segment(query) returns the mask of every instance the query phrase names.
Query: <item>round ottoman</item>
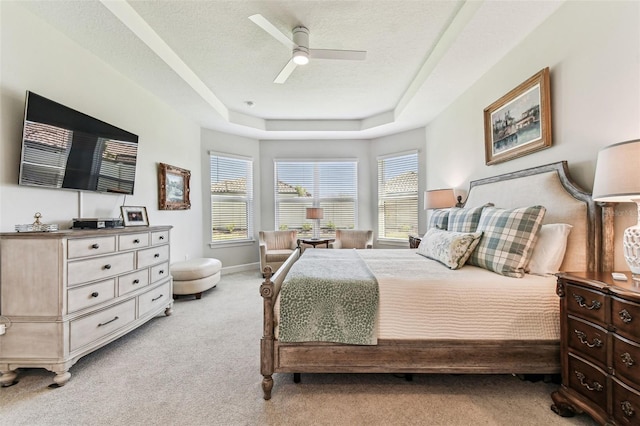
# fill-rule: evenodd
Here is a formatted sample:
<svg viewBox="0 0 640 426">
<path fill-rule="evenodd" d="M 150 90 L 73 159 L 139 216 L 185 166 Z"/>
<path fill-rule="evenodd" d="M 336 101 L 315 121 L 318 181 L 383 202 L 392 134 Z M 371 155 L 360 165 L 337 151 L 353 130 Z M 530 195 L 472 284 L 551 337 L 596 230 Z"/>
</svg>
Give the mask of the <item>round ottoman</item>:
<svg viewBox="0 0 640 426">
<path fill-rule="evenodd" d="M 218 259 L 212 258 L 196 258 L 179 262 L 171 264 L 171 274 L 173 277 L 173 291 L 174 299 L 181 295 L 195 295 L 196 299 L 200 299 L 203 291 L 207 290 L 215 286 L 220 281 L 222 264 Z"/>
</svg>

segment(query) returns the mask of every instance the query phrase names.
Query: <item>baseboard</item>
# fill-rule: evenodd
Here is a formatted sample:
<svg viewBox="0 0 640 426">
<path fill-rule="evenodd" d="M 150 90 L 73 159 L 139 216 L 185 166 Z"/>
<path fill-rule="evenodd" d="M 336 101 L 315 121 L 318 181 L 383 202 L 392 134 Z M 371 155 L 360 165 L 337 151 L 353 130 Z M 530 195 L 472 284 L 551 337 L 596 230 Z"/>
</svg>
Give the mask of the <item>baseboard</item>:
<svg viewBox="0 0 640 426">
<path fill-rule="evenodd" d="M 260 262 L 255 263 L 237 265 L 226 267 L 222 267 L 221 271 L 221 275 L 224 275 L 239 272 L 254 271 L 259 274 L 260 268 Z"/>
</svg>

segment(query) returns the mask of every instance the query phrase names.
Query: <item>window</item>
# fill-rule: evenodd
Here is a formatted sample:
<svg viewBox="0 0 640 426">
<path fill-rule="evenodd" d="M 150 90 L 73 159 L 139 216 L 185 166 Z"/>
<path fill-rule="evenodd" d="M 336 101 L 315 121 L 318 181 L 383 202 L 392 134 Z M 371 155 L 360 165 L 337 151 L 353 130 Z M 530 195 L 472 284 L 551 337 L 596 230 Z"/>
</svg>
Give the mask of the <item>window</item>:
<svg viewBox="0 0 640 426">
<path fill-rule="evenodd" d="M 246 241 L 253 239 L 253 200 L 252 175 L 253 163 L 252 159 L 210 152 L 211 200 L 211 242 L 216 243 Z"/>
<path fill-rule="evenodd" d="M 378 214 L 379 238 L 388 239 L 407 240 L 408 235 L 418 233 L 418 152 L 412 152 L 382 157 L 378 158 Z"/>
<path fill-rule="evenodd" d="M 277 230 L 296 229 L 300 237 L 312 237 L 314 219 L 306 219 L 306 207 L 319 207 L 323 209 L 323 218 L 319 220 L 320 229 L 318 233 L 320 237 L 331 237 L 335 235 L 335 229 L 351 229 L 357 227 L 357 162 L 353 160 L 335 161 L 301 161 L 275 160 L 275 225 Z"/>
</svg>

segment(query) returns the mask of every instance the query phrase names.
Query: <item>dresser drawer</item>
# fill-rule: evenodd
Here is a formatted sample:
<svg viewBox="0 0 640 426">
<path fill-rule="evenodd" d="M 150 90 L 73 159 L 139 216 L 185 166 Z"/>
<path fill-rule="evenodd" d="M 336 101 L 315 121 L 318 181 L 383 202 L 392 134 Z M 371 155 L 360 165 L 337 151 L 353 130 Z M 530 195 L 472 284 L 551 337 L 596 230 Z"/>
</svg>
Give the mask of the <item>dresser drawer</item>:
<svg viewBox="0 0 640 426">
<path fill-rule="evenodd" d="M 612 365 L 616 376 L 620 376 L 640 386 L 640 344 L 613 334 L 613 346 Z"/>
<path fill-rule="evenodd" d="M 568 312 L 582 318 L 588 319 L 597 322 L 601 325 L 605 325 L 605 295 L 588 289 L 570 284 L 568 283 L 566 300 Z"/>
<path fill-rule="evenodd" d="M 87 344 L 99 339 L 134 321 L 135 319 L 135 297 L 129 300 L 111 307 L 105 310 L 71 321 L 70 326 L 70 351 L 74 351 L 82 347 Z"/>
<path fill-rule="evenodd" d="M 120 235 L 118 238 L 118 246 L 120 251 L 141 248 L 149 246 L 149 235 L 148 231 L 143 233 L 130 234 Z"/>
<path fill-rule="evenodd" d="M 168 230 L 166 231 L 151 232 L 151 243 L 152 245 L 165 244 L 169 242 L 169 232 Z"/>
<path fill-rule="evenodd" d="M 168 277 L 169 275 L 169 262 L 164 263 L 150 268 L 150 281 L 153 283 L 159 281 Z"/>
<path fill-rule="evenodd" d="M 169 258 L 169 245 L 163 245 L 147 249 L 141 250 L 137 252 L 137 264 L 138 268 L 146 267 L 167 261 Z"/>
<path fill-rule="evenodd" d="M 159 307 L 167 304 L 172 296 L 171 291 L 171 281 L 167 281 L 166 283 L 145 293 L 141 294 L 138 298 L 138 307 L 139 317 L 142 317 Z"/>
<path fill-rule="evenodd" d="M 607 379 L 605 373 L 594 365 L 576 357 L 572 354 L 568 354 L 568 359 L 569 369 L 568 373 L 569 377 L 569 384 L 571 388 L 593 402 L 606 412 L 607 406 Z"/>
<path fill-rule="evenodd" d="M 619 425 L 640 425 L 640 394 L 621 382 L 614 378 L 612 381 L 612 415 Z"/>
<path fill-rule="evenodd" d="M 118 277 L 118 295 L 121 296 L 130 292 L 135 291 L 149 284 L 149 270 L 147 269 L 136 271 L 136 272 Z"/>
<path fill-rule="evenodd" d="M 581 356 L 583 356 L 590 360 L 598 363 L 601 368 L 605 368 L 607 360 L 607 331 L 594 324 L 577 318 L 570 315 L 567 320 L 568 326 L 568 344 L 570 348 Z"/>
<path fill-rule="evenodd" d="M 96 237 L 77 239 L 68 239 L 67 254 L 68 259 L 72 259 L 96 255 L 112 253 L 116 251 L 116 236 L 107 236 L 103 237 Z"/>
<path fill-rule="evenodd" d="M 68 290 L 68 312 L 70 313 L 102 303 L 114 298 L 115 296 L 115 279 L 110 279 L 110 280 L 98 282 L 93 284 L 78 287 Z"/>
<path fill-rule="evenodd" d="M 615 328 L 617 333 L 634 340 L 640 341 L 640 305 L 636 303 L 622 300 L 612 296 L 611 303 L 611 323 Z"/>
<path fill-rule="evenodd" d="M 73 286 L 78 284 L 106 278 L 135 270 L 134 269 L 134 252 L 125 253 L 71 262 L 69 262 L 67 268 L 68 286 Z"/>
</svg>

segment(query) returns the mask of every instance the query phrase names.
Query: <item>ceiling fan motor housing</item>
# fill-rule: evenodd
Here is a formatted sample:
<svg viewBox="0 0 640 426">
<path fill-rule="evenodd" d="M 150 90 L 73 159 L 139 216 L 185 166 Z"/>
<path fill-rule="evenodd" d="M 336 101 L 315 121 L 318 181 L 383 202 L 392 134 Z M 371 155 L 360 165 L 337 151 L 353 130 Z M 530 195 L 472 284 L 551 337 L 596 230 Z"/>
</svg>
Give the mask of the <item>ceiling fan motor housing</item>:
<svg viewBox="0 0 640 426">
<path fill-rule="evenodd" d="M 297 26 L 292 30 L 293 42 L 297 45 L 293 50 L 293 59 L 295 63 L 299 65 L 303 65 L 309 62 L 309 31 L 306 27 L 302 26 Z"/>
</svg>

